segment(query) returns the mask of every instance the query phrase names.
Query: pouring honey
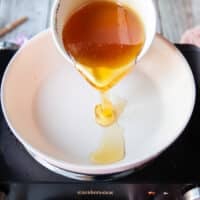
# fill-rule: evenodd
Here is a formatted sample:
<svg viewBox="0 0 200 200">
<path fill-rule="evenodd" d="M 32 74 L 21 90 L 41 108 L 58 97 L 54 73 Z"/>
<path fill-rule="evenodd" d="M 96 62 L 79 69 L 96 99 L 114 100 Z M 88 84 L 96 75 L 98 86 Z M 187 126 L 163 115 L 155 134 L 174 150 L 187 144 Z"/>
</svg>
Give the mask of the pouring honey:
<svg viewBox="0 0 200 200">
<path fill-rule="evenodd" d="M 124 142 L 122 141 L 122 129 L 116 125 L 119 115 L 116 108 L 107 96 L 108 91 L 124 77 L 130 72 L 137 57 L 143 48 L 145 40 L 145 33 L 143 24 L 137 12 L 125 6 L 112 1 L 102 1 L 93 1 L 84 5 L 74 12 L 65 24 L 63 31 L 63 41 L 65 49 L 68 54 L 76 63 L 76 67 L 85 79 L 95 88 L 101 93 L 101 104 L 97 105 L 95 109 L 95 114 L 96 122 L 102 126 L 107 127 L 111 132 L 116 133 L 116 139 L 114 134 L 105 133 L 106 135 L 102 141 L 101 147 L 97 152 L 93 154 L 92 159 L 95 163 L 111 163 L 122 159 L 124 155 Z M 115 144 L 112 143 L 114 139 Z M 112 129 L 109 127 L 115 127 Z"/>
</svg>

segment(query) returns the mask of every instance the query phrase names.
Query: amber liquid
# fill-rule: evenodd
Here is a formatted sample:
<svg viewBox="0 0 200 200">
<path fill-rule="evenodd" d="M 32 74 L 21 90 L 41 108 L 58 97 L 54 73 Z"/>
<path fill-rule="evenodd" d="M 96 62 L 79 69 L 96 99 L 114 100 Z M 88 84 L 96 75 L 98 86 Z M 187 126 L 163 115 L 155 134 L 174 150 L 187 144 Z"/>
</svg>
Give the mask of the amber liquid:
<svg viewBox="0 0 200 200">
<path fill-rule="evenodd" d="M 125 156 L 125 143 L 123 133 L 124 131 L 122 127 L 116 122 L 115 123 L 110 126 L 109 126 L 104 130 L 102 139 L 99 146 L 96 151 L 91 154 L 90 158 L 93 163 L 98 164 L 108 164 L 116 162 L 122 160 Z M 115 117 L 119 117 L 123 112 L 126 105 L 126 101 L 123 99 L 118 99 L 117 104 L 113 105 L 109 108 L 110 101 L 105 103 L 108 107 L 106 111 L 106 113 L 109 117 L 107 118 L 103 115 L 100 121 L 100 123 L 106 123 L 111 120 L 113 120 L 112 112 L 109 111 L 114 109 Z M 103 105 L 99 105 L 95 108 L 99 107 L 104 106 L 104 104 Z M 106 101 L 108 101 L 108 99 L 106 96 Z"/>
<path fill-rule="evenodd" d="M 63 36 L 64 45 L 66 50 L 74 59 L 77 63 L 77 68 L 88 81 L 96 88 L 102 91 L 108 90 L 130 71 L 131 66 L 130 65 L 141 51 L 144 44 L 145 38 L 144 27 L 137 13 L 126 7 L 110 1 L 95 1 L 85 5 L 75 12 L 69 19 L 64 27 Z"/>
<path fill-rule="evenodd" d="M 117 126 L 115 124 L 119 116 L 111 101 L 106 96 L 106 92 L 122 79 L 132 68 L 133 64 L 143 47 L 145 40 L 145 33 L 143 25 L 137 13 L 127 7 L 111 1 L 94 1 L 85 5 L 84 5 L 71 15 L 71 16 L 67 21 L 64 27 L 63 34 L 63 40 L 66 51 L 76 63 L 76 67 L 87 81 L 93 86 L 101 92 L 102 103 L 96 106 L 95 110 L 96 122 L 102 126 L 106 127 L 108 126 L 115 127 L 115 132 Z M 102 145 L 103 147 L 113 146 L 114 151 L 116 151 L 116 145 Z M 101 153 L 101 157 L 105 156 L 102 152 L 107 152 L 105 147 Z M 115 144 L 124 144 L 119 142 Z M 120 149 L 123 149 L 121 145 Z"/>
</svg>

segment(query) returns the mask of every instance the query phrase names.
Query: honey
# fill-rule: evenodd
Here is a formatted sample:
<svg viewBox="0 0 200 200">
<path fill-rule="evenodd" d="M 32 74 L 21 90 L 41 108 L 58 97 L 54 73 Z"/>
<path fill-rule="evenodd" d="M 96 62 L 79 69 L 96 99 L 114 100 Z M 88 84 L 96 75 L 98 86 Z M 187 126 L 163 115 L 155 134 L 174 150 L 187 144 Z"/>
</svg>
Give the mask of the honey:
<svg viewBox="0 0 200 200">
<path fill-rule="evenodd" d="M 137 12 L 127 7 L 113 1 L 106 0 L 102 1 L 92 1 L 76 10 L 67 20 L 63 30 L 63 41 L 65 49 L 68 54 L 76 63 L 76 67 L 85 79 L 95 88 L 100 91 L 102 102 L 95 107 L 95 114 L 96 122 L 100 125 L 107 128 L 104 134 L 101 145 L 96 152 L 91 155 L 91 158 L 94 162 L 103 164 L 115 162 L 123 159 L 125 153 L 123 135 L 123 128 L 120 127 L 118 123 L 119 112 L 106 95 L 107 91 L 120 81 L 124 76 L 130 72 L 134 65 L 136 59 L 144 46 L 145 38 L 145 33 L 143 24 Z"/>
<path fill-rule="evenodd" d="M 87 81 L 97 89 L 103 91 L 105 91 L 111 88 L 119 81 L 131 70 L 132 66 L 130 63 L 133 63 L 142 49 L 145 41 L 145 34 L 143 24 L 140 19 L 140 18 L 136 12 L 126 7 L 111 1 L 93 1 L 85 5 L 80 8 L 75 12 L 72 15 L 67 21 L 64 27 L 63 34 L 63 38 L 64 46 L 69 55 L 76 61 L 76 65 L 78 69 Z"/>
<path fill-rule="evenodd" d="M 117 123 L 107 128 L 103 134 L 103 137 L 99 147 L 98 148 L 95 152 L 91 154 L 91 159 L 93 163 L 98 164 L 110 164 L 119 161 L 123 159 L 125 154 L 125 146 L 124 141 L 123 130 Z"/>
<path fill-rule="evenodd" d="M 107 98 L 106 93 L 102 92 L 101 95 L 101 104 L 97 105 L 95 109 L 95 112 L 96 122 L 102 126 L 109 126 L 115 122 L 117 117 L 117 114 L 111 101 Z"/>
<path fill-rule="evenodd" d="M 124 158 L 125 154 L 125 144 L 124 135 L 123 137 L 124 130 L 119 124 L 116 120 L 112 125 L 109 126 L 104 129 L 103 136 L 102 138 L 99 146 L 90 156 L 91 161 L 95 164 L 110 164 L 115 162 L 120 161 Z M 113 104 L 110 108 L 115 114 L 116 119 L 120 118 L 119 117 L 123 112 L 125 108 L 127 103 L 124 99 L 120 98 L 117 98 L 117 100 L 114 105 Z M 111 117 L 102 120 L 100 117 L 100 119 L 96 118 L 98 119 L 100 124 L 103 122 L 106 123 L 110 122 L 111 119 L 112 121 L 112 115 L 111 113 Z M 108 99 L 107 95 L 104 92 L 103 97 L 104 98 Z M 105 102 L 110 106 L 110 102 Z M 108 115 L 110 116 L 110 111 L 108 111 Z M 98 106 L 102 106 L 101 104 Z M 105 126 L 105 124 L 102 125 Z"/>
</svg>

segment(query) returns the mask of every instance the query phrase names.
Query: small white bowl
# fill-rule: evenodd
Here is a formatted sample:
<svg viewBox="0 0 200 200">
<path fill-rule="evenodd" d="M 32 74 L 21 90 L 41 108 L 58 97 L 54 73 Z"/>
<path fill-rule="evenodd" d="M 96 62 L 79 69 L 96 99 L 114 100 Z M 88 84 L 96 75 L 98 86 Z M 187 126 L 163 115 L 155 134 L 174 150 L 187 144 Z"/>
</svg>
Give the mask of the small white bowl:
<svg viewBox="0 0 200 200">
<path fill-rule="evenodd" d="M 71 1 L 61 0 L 56 0 L 54 5 L 53 8 L 51 18 L 51 28 L 53 35 L 54 41 L 61 54 L 69 61 L 67 62 L 72 62 L 71 58 L 70 57 L 66 52 L 63 42 L 62 34 L 64 26 L 67 20 L 71 15 L 72 13 L 85 4 L 89 2 L 93 2 L 95 0 L 75 0 Z M 145 33 L 145 43 L 143 48 L 140 54 L 138 55 L 137 60 L 138 61 L 142 58 L 149 49 L 155 36 L 156 32 L 156 25 L 157 19 L 156 10 L 154 4 L 152 0 L 106 0 L 109 1 L 113 1 L 127 6 L 132 9 L 136 11 L 140 17 L 144 25 Z M 135 63 L 135 60 L 133 60 L 131 64 Z"/>
</svg>

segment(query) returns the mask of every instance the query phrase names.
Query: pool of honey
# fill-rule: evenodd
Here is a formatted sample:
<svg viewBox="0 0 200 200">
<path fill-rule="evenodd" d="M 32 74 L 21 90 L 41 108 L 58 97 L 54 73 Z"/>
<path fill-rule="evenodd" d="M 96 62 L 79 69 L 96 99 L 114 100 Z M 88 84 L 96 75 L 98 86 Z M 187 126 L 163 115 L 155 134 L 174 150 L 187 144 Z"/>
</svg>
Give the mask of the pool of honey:
<svg viewBox="0 0 200 200">
<path fill-rule="evenodd" d="M 137 13 L 129 8 L 112 1 L 107 1 L 93 1 L 81 7 L 75 12 L 71 16 L 67 21 L 64 27 L 63 34 L 63 40 L 66 51 L 73 59 L 76 63 L 77 68 L 85 79 L 95 88 L 100 91 L 102 100 L 100 104 L 95 107 L 95 115 L 96 121 L 100 126 L 107 127 L 103 135 L 102 141 L 96 152 L 91 154 L 91 159 L 93 163 L 102 164 L 106 164 L 116 162 L 122 160 L 125 155 L 125 144 L 123 136 L 123 129 L 118 123 L 119 113 L 117 112 L 118 107 L 114 106 L 111 101 L 107 97 L 106 92 L 122 79 L 125 75 L 129 73 L 133 67 L 134 62 L 144 46 L 145 38 L 145 33 L 142 21 Z"/>
</svg>

